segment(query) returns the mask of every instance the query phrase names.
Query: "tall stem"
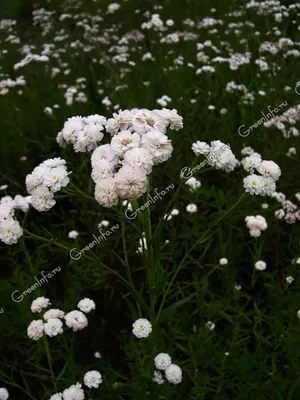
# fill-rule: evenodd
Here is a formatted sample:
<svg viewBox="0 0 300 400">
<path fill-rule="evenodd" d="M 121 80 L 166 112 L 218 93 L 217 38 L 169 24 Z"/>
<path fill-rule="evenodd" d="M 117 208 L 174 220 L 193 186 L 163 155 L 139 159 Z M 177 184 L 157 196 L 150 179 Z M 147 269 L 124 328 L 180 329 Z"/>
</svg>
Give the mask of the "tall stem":
<svg viewBox="0 0 300 400">
<path fill-rule="evenodd" d="M 55 378 L 54 373 L 52 367 L 52 362 L 50 353 L 47 338 L 45 334 L 44 336 L 44 340 L 46 351 L 49 367 L 51 374 L 55 391 L 57 391 L 56 381 Z"/>
<path fill-rule="evenodd" d="M 194 244 L 187 252 L 181 261 L 176 270 L 165 292 L 158 312 L 157 317 L 157 322 L 159 321 L 159 317 L 167 297 L 169 293 L 174 281 L 179 273 L 183 267 L 185 261 L 190 254 L 206 235 L 211 232 L 213 228 L 227 216 L 238 204 L 244 200 L 248 193 L 244 193 L 237 201 L 237 202 L 231 207 L 206 230 L 203 234 Z"/>
</svg>

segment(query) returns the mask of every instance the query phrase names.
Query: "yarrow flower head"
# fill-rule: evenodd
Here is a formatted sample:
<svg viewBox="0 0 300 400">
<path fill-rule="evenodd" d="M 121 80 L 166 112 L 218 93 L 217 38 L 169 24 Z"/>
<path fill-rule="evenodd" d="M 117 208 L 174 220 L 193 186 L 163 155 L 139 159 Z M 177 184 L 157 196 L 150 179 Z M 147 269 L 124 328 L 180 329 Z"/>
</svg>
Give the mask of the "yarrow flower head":
<svg viewBox="0 0 300 400">
<path fill-rule="evenodd" d="M 44 324 L 43 320 L 35 320 L 31 322 L 27 329 L 27 333 L 29 338 L 36 341 L 43 337 L 44 329 Z"/>
<path fill-rule="evenodd" d="M 255 265 L 255 269 L 261 271 L 265 270 L 267 266 L 265 262 L 261 260 L 260 260 L 256 262 Z"/>
<path fill-rule="evenodd" d="M 166 353 L 159 353 L 155 358 L 154 360 L 155 366 L 158 370 L 165 370 L 170 364 L 171 366 L 172 361 L 170 356 Z"/>
<path fill-rule="evenodd" d="M 134 335 L 138 338 L 145 338 L 149 336 L 149 335 L 152 331 L 152 326 L 150 322 L 146 319 L 142 318 L 135 321 L 132 326 L 133 326 L 133 330 L 132 331 Z"/>
<path fill-rule="evenodd" d="M 57 137 L 57 141 L 60 146 L 63 146 L 68 143 L 71 143 L 75 152 L 89 152 L 95 149 L 100 141 L 102 140 L 104 135 L 103 131 L 106 124 L 106 118 L 100 115 L 92 115 L 85 118 L 85 117 L 78 116 L 69 118 L 65 123 L 62 131 L 58 133 Z"/>
<path fill-rule="evenodd" d="M 0 400 L 7 400 L 9 398 L 9 394 L 6 388 L 0 388 Z"/>
<path fill-rule="evenodd" d="M 47 308 L 51 303 L 50 304 L 50 299 L 43 297 L 39 297 L 33 301 L 31 305 L 31 311 L 34 312 L 41 312 L 43 308 Z"/>
<path fill-rule="evenodd" d="M 165 375 L 168 381 L 173 384 L 177 384 L 181 382 L 182 380 L 182 371 L 180 367 L 174 364 L 172 364 L 168 366 L 165 371 Z"/>
<path fill-rule="evenodd" d="M 95 302 L 92 300 L 88 298 L 83 298 L 85 299 L 80 300 L 77 306 L 81 311 L 85 313 L 89 313 L 90 312 L 96 308 Z"/>
<path fill-rule="evenodd" d="M 92 388 L 97 388 L 100 386 L 98 385 L 102 383 L 102 376 L 98 371 L 94 370 L 87 372 L 84 376 L 84 383 L 87 387 Z"/>
<path fill-rule="evenodd" d="M 263 217 L 259 215 L 257 216 L 248 216 L 245 218 L 246 224 L 250 231 L 250 235 L 253 237 L 258 237 L 260 236 L 262 231 L 266 230 L 268 225 L 264 217 Z"/>
<path fill-rule="evenodd" d="M 78 383 L 76 383 L 76 385 L 69 386 L 71 387 L 69 388 L 64 390 L 63 393 L 63 399 L 66 400 L 84 400 L 85 396 L 84 397 L 84 392 L 82 388 L 82 385 Z"/>
<path fill-rule="evenodd" d="M 47 211 L 55 205 L 54 194 L 62 188 L 68 185 L 69 181 L 69 173 L 65 165 L 66 161 L 60 158 L 56 158 L 52 159 L 48 159 L 35 168 L 32 173 L 26 176 L 26 187 L 29 194 L 31 194 L 31 205 L 38 211 Z"/>
<path fill-rule="evenodd" d="M 88 321 L 85 315 L 80 311 L 75 310 L 66 314 L 64 318 L 65 318 L 65 322 L 68 327 L 73 329 L 73 331 L 76 331 L 84 329 L 88 324 Z"/>
<path fill-rule="evenodd" d="M 56 336 L 59 334 L 63 333 L 63 324 L 61 320 L 57 318 L 49 318 L 45 324 L 44 327 L 44 331 L 47 336 L 51 337 Z"/>
</svg>

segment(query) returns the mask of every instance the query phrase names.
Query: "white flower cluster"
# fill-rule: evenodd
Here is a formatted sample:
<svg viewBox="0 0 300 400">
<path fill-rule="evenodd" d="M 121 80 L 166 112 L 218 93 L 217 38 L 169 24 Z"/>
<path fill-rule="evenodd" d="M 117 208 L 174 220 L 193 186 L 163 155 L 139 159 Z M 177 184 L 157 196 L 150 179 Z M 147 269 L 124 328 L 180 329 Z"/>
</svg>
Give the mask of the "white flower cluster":
<svg viewBox="0 0 300 400">
<path fill-rule="evenodd" d="M 138 338 L 147 338 L 152 331 L 152 326 L 150 322 L 146 319 L 142 318 L 137 320 L 132 324 L 133 328 L 132 333 Z"/>
<path fill-rule="evenodd" d="M 155 357 L 154 361 L 156 369 L 160 371 L 154 371 L 154 374 L 153 381 L 159 384 L 165 383 L 164 382 L 161 371 L 165 371 L 165 376 L 167 380 L 171 383 L 176 384 L 180 383 L 182 380 L 182 371 L 180 367 L 175 364 L 172 364 L 172 360 L 170 356 L 166 353 L 160 353 Z"/>
<path fill-rule="evenodd" d="M 219 140 L 214 140 L 216 141 L 211 141 L 210 145 L 205 142 L 196 141 L 192 146 L 192 150 L 196 156 L 203 155 L 206 157 L 208 164 L 217 168 L 218 169 L 222 169 L 228 172 L 232 171 L 235 167 L 239 165 L 239 163 L 234 154 L 233 154 L 229 145 L 224 143 Z"/>
<path fill-rule="evenodd" d="M 97 114 L 86 117 L 77 116 L 69 118 L 65 123 L 63 128 L 61 132 L 59 132 L 56 139 L 59 145 L 63 146 L 67 143 L 71 143 L 75 152 L 88 152 L 93 150 L 97 147 L 98 143 L 102 140 L 104 135 L 102 131 L 104 130 L 104 126 L 107 122 L 105 117 Z"/>
<path fill-rule="evenodd" d="M 259 215 L 257 216 L 248 216 L 245 218 L 246 224 L 250 231 L 250 235 L 253 237 L 258 237 L 260 236 L 262 231 L 266 230 L 268 226 L 265 218 Z"/>
<path fill-rule="evenodd" d="M 161 163 L 167 160 L 171 156 L 173 149 L 171 142 L 165 134 L 167 127 L 177 130 L 182 129 L 183 125 L 182 121 L 182 117 L 178 115 L 175 109 L 171 110 L 163 108 L 162 110 L 125 110 L 113 114 L 113 118 L 108 119 L 106 126 L 106 131 L 112 135 L 111 143 L 99 146 L 94 151 L 91 158 L 92 170 L 92 178 L 96 184 L 95 191 L 95 197 L 98 203 L 105 207 L 111 207 L 117 204 L 120 199 L 134 200 L 146 192 L 147 186 L 147 175 L 151 173 L 153 165 Z"/>
<path fill-rule="evenodd" d="M 66 389 L 61 393 L 57 393 L 51 396 L 52 397 L 48 400 L 84 400 L 85 398 L 84 390 L 82 389 L 82 385 L 78 382 L 77 381 L 76 385 L 73 385 Z M 98 388 L 101 383 L 103 382 L 101 373 L 99 371 L 93 370 L 91 371 L 90 371 L 85 374 L 83 379 L 84 383 L 89 389 L 94 388 Z"/>
<path fill-rule="evenodd" d="M 242 162 L 245 170 L 249 170 L 251 173 L 254 169 L 262 175 L 259 175 L 252 173 L 243 179 L 245 191 L 252 195 L 271 196 L 275 192 L 276 188 L 276 182 L 279 178 L 281 174 L 280 168 L 275 162 L 266 160 L 261 160 L 255 152 L 254 154 L 247 157 Z"/>
<path fill-rule="evenodd" d="M 64 320 L 67 327 L 71 328 L 75 331 L 82 330 L 88 325 L 88 321 L 84 313 L 88 313 L 94 309 L 95 309 L 95 304 L 93 300 L 86 298 L 80 301 L 77 306 L 82 311 L 75 310 L 65 314 L 64 311 L 57 309 L 50 309 L 43 314 L 43 319 L 33 320 L 28 327 L 27 330 L 28 337 L 33 340 L 38 340 L 43 337 L 44 332 L 48 337 L 53 337 L 63 333 L 63 324 L 62 320 Z M 49 299 L 44 297 L 40 297 L 32 302 L 31 311 L 40 313 L 43 309 L 48 307 L 51 304 Z"/>
<path fill-rule="evenodd" d="M 298 206 L 289 200 L 286 200 L 286 196 L 282 193 L 278 192 L 274 192 L 272 195 L 280 204 L 281 202 L 281 208 L 275 212 L 275 217 L 278 219 L 284 219 L 288 224 L 292 224 L 299 220 L 300 220 L 300 209 L 298 209 Z M 298 199 L 298 194 L 295 194 L 296 198 Z"/>
<path fill-rule="evenodd" d="M 28 211 L 31 200 L 31 196 L 24 197 L 17 194 L 14 198 L 7 196 L 1 198 L 0 203 L 0 240 L 6 244 L 11 245 L 17 243 L 18 239 L 22 236 L 23 230 L 17 220 L 13 218 L 16 209 L 19 209 L 24 212 Z"/>
<path fill-rule="evenodd" d="M 26 176 L 26 187 L 29 194 L 31 194 L 31 204 L 38 212 L 47 211 L 53 207 L 56 202 L 54 199 L 54 193 L 58 191 L 63 187 L 67 186 L 69 182 L 69 173 L 65 165 L 66 161 L 58 157 L 58 158 L 49 159 L 43 162 L 32 171 L 32 173 Z"/>
<path fill-rule="evenodd" d="M 0 400 L 7 400 L 9 398 L 9 394 L 6 388 L 0 388 Z"/>
</svg>

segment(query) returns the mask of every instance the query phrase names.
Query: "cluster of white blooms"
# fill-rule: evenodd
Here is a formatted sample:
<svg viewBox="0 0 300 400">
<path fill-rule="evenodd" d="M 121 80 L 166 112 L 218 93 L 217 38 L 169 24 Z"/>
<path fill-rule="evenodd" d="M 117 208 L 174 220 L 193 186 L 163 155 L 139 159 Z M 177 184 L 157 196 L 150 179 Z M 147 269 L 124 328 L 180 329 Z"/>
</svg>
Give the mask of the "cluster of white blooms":
<svg viewBox="0 0 300 400">
<path fill-rule="evenodd" d="M 27 212 L 31 203 L 31 196 L 24 197 L 20 195 L 16 195 L 14 198 L 7 196 L 0 198 L 0 240 L 6 244 L 11 245 L 17 243 L 18 239 L 22 236 L 23 230 L 18 221 L 14 217 L 15 210 L 19 209 L 24 212 Z"/>
<path fill-rule="evenodd" d="M 87 372 L 84 376 L 84 382 L 87 387 L 92 388 L 98 388 L 99 386 L 99 384 L 101 384 L 103 380 L 102 381 L 102 376 L 98 371 L 94 370 Z"/>
<path fill-rule="evenodd" d="M 256 262 L 254 266 L 256 270 L 262 271 L 266 269 L 267 266 L 265 262 L 261 260 L 260 260 Z"/>
<path fill-rule="evenodd" d="M 189 186 L 191 190 L 193 190 L 197 189 L 201 187 L 201 182 L 194 177 L 192 177 L 188 179 L 185 183 L 185 184 Z"/>
<path fill-rule="evenodd" d="M 27 54 L 24 59 L 14 65 L 14 69 L 17 70 L 27 65 L 33 61 L 42 62 L 48 62 L 49 60 L 49 58 L 47 56 L 43 55 L 40 56 L 36 54 Z"/>
<path fill-rule="evenodd" d="M 245 191 L 252 195 L 271 196 L 275 192 L 276 188 L 276 182 L 279 178 L 281 174 L 280 168 L 275 162 L 267 160 L 262 160 L 260 156 L 256 152 L 242 161 L 242 164 L 245 170 L 251 173 L 250 175 L 243 179 Z M 254 169 L 262 175 L 259 175 L 252 173 L 253 171 Z"/>
<path fill-rule="evenodd" d="M 257 216 L 248 216 L 245 218 L 246 224 L 250 231 L 250 235 L 253 237 L 258 237 L 260 236 L 262 231 L 266 230 L 268 225 L 265 218 L 259 215 Z"/>
<path fill-rule="evenodd" d="M 84 313 L 88 313 L 94 309 L 95 309 L 95 304 L 93 300 L 86 298 L 79 302 L 77 306 L 81 311 L 75 310 L 65 314 L 65 312 L 58 309 L 50 309 L 44 313 L 43 320 L 33 320 L 28 327 L 27 332 L 29 338 L 33 340 L 38 340 L 42 337 L 44 333 L 49 337 L 53 337 L 63 333 L 63 319 L 67 327 L 71 328 L 75 331 L 82 330 L 88 325 L 88 321 Z M 40 313 L 43 309 L 48 307 L 51 304 L 49 299 L 44 297 L 39 297 L 32 302 L 31 311 Z"/>
<path fill-rule="evenodd" d="M 74 385 L 72 385 L 61 393 L 57 393 L 51 396 L 52 397 L 48 400 L 84 400 L 85 398 L 84 390 L 82 389 L 82 385 L 78 382 Z M 99 371 L 93 370 L 89 371 L 85 374 L 83 379 L 84 383 L 89 389 L 94 388 L 98 388 L 101 383 L 103 382 L 101 373 Z"/>
<path fill-rule="evenodd" d="M 192 144 L 192 150 L 196 156 L 203 155 L 205 156 L 208 164 L 218 169 L 222 169 L 228 172 L 232 171 L 236 167 L 240 164 L 239 163 L 234 154 L 233 154 L 229 145 L 224 143 L 219 140 L 214 140 L 216 141 L 211 141 L 210 145 L 207 143 L 198 141 Z"/>
<path fill-rule="evenodd" d="M 146 319 L 142 318 L 137 320 L 132 324 L 133 328 L 132 333 L 138 338 L 147 338 L 152 331 L 152 326 L 150 322 Z"/>
<path fill-rule="evenodd" d="M 5 95 L 9 92 L 9 88 L 15 87 L 18 86 L 22 86 L 26 85 L 26 82 L 23 76 L 21 76 L 13 80 L 9 78 L 8 79 L 0 80 L 0 95 Z"/>
<path fill-rule="evenodd" d="M 104 133 L 102 132 L 106 123 L 106 118 L 100 115 L 97 114 L 86 117 L 77 116 L 69 118 L 65 123 L 63 128 L 61 132 L 59 132 L 56 139 L 59 145 L 63 146 L 67 143 L 71 143 L 75 152 L 89 152 L 93 150 L 97 147 L 98 143 L 103 139 Z"/>
<path fill-rule="evenodd" d="M 69 173 L 65 165 L 66 161 L 58 157 L 58 158 L 49 159 L 43 162 L 32 171 L 32 173 L 26 176 L 26 187 L 28 192 L 31 196 L 31 204 L 38 212 L 47 211 L 53 207 L 56 202 L 54 199 L 54 193 L 58 191 L 63 187 L 67 186 L 69 182 Z"/>
<path fill-rule="evenodd" d="M 183 128 L 182 117 L 177 114 L 177 110 L 171 110 L 163 108 L 162 110 L 125 110 L 113 114 L 113 118 L 108 119 L 106 126 L 106 131 L 112 135 L 111 143 L 99 146 L 94 151 L 91 158 L 92 170 L 92 178 L 96 184 L 95 189 L 95 198 L 100 205 L 107 207 L 111 207 L 119 202 L 119 199 L 133 200 L 139 197 L 147 191 L 147 175 L 151 173 L 153 165 L 161 163 L 167 160 L 171 156 L 173 149 L 171 142 L 166 135 L 166 128 L 178 130 Z"/>
<path fill-rule="evenodd" d="M 286 196 L 282 193 L 275 192 L 271 195 L 280 203 L 281 203 L 281 208 L 275 212 L 275 217 L 278 219 L 284 219 L 288 224 L 292 224 L 299 220 L 300 220 L 300 210 L 297 205 L 290 201 L 291 200 L 286 200 Z M 299 200 L 297 194 L 295 195 L 298 200 Z"/>
<path fill-rule="evenodd" d="M 298 137 L 299 135 L 299 130 L 295 127 L 296 123 L 300 120 L 300 104 L 290 108 L 281 115 L 280 116 L 276 116 L 268 121 L 264 123 L 264 126 L 268 128 L 272 127 L 276 128 L 282 132 L 284 137 L 288 138 L 292 136 Z M 287 123 L 290 127 L 291 126 L 288 130 Z"/>
<path fill-rule="evenodd" d="M 157 383 L 160 384 L 164 383 L 164 379 L 163 379 L 161 371 L 164 371 L 166 379 L 171 383 L 176 384 L 180 383 L 182 380 L 182 371 L 180 367 L 175 364 L 172 364 L 172 360 L 170 356 L 166 353 L 160 353 L 155 357 L 154 361 L 156 369 L 159 370 L 154 372 L 154 375 L 152 380 Z"/>
<path fill-rule="evenodd" d="M 7 400 L 9 398 L 9 394 L 6 388 L 0 388 L 0 400 Z"/>
</svg>

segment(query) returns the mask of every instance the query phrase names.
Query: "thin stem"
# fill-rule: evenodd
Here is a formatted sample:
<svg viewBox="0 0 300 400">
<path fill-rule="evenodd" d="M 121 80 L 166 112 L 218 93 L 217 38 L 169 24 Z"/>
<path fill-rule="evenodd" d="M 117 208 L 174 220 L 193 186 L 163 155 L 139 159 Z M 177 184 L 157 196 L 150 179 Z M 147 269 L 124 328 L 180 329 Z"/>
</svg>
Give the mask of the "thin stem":
<svg viewBox="0 0 300 400">
<path fill-rule="evenodd" d="M 187 252 L 181 261 L 174 274 L 165 292 L 158 312 L 157 317 L 157 322 L 158 322 L 161 311 L 168 295 L 175 279 L 183 267 L 185 261 L 190 254 L 194 249 L 208 233 L 210 233 L 215 226 L 225 218 L 238 204 L 244 200 L 248 193 L 244 193 L 237 201 L 232 207 L 231 207 L 206 230 L 202 235 Z"/>
<path fill-rule="evenodd" d="M 52 367 L 51 355 L 50 354 L 48 343 L 46 335 L 44 335 L 44 340 L 46 351 L 49 367 L 51 374 L 55 391 L 57 391 L 56 381 L 55 378 L 54 373 Z"/>
<path fill-rule="evenodd" d="M 90 260 L 96 261 L 98 263 L 107 271 L 112 274 L 118 277 L 127 287 L 132 293 L 132 295 L 138 303 L 137 299 L 139 299 L 145 310 L 148 310 L 148 307 L 142 298 L 139 292 L 121 275 L 116 271 L 112 269 L 108 266 L 102 262 L 96 257 L 91 257 L 84 253 L 83 252 L 82 256 Z M 72 249 L 59 243 L 52 239 L 50 240 L 46 238 L 41 237 L 30 232 L 24 229 L 24 232 L 33 237 L 39 240 L 41 240 L 48 243 L 53 244 L 61 248 L 70 252 Z"/>
</svg>

